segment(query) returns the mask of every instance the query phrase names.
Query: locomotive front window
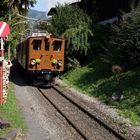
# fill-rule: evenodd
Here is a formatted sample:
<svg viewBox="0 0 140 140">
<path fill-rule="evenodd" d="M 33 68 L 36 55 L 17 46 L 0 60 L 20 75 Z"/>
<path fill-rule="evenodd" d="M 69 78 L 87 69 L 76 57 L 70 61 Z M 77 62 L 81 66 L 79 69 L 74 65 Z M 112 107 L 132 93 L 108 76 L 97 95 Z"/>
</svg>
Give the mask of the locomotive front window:
<svg viewBox="0 0 140 140">
<path fill-rule="evenodd" d="M 33 49 L 36 50 L 41 50 L 41 48 L 42 40 L 33 40 L 32 44 L 33 42 Z"/>
<path fill-rule="evenodd" d="M 61 51 L 62 41 L 54 41 L 53 44 L 53 50 L 58 52 Z"/>
</svg>

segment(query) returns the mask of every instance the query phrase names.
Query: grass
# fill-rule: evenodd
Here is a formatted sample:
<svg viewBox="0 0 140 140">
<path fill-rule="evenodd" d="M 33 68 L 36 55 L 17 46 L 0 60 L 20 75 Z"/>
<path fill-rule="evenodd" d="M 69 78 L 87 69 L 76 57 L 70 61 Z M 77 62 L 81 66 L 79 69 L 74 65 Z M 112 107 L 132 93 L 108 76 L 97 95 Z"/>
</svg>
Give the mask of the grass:
<svg viewBox="0 0 140 140">
<path fill-rule="evenodd" d="M 1 117 L 7 121 L 10 122 L 11 125 L 10 128 L 5 128 L 0 130 L 0 136 L 4 135 L 5 134 L 14 128 L 21 128 L 23 131 L 24 133 L 27 129 L 26 124 L 25 125 L 24 118 L 22 116 L 20 109 L 19 109 L 16 101 L 16 97 L 15 97 L 13 84 L 10 81 L 9 87 L 8 96 L 6 104 L 5 104 L 1 106 L 0 107 L 0 117 Z"/>
<path fill-rule="evenodd" d="M 120 114 L 127 118 L 129 118 L 132 123 L 140 123 L 140 68 L 139 68 L 124 72 L 118 75 L 118 78 L 120 82 L 120 85 L 117 81 L 116 78 L 111 71 L 111 69 L 112 65 L 108 62 L 102 59 L 97 58 L 91 63 L 81 67 L 82 68 L 77 68 L 66 73 L 63 76 L 64 81 L 68 84 L 72 86 L 86 94 L 96 97 L 106 104 L 114 107 L 118 109 Z M 118 101 L 114 101 L 112 98 L 112 94 L 118 91 L 121 90 L 123 94 L 124 98 L 122 100 Z"/>
</svg>

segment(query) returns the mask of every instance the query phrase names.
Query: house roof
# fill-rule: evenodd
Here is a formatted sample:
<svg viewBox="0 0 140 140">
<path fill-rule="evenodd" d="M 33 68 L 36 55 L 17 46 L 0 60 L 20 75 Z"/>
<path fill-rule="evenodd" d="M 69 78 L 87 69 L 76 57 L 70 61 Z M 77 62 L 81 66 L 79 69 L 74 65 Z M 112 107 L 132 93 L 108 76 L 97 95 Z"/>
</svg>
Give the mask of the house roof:
<svg viewBox="0 0 140 140">
<path fill-rule="evenodd" d="M 100 21 L 107 19 L 112 18 L 117 16 L 118 17 L 122 14 L 121 11 L 123 11 L 127 13 L 130 12 L 131 8 L 131 3 L 132 5 L 133 0 L 112 0 L 114 1 L 110 0 L 107 1 L 103 0 L 97 0 L 95 4 L 94 2 L 94 5 L 92 0 L 81 0 L 80 2 L 76 2 L 69 4 L 72 5 L 76 5 L 90 16 L 94 16 L 94 12 L 96 12 L 99 22 Z M 52 17 L 55 13 L 56 15 L 56 8 L 54 7 L 53 9 L 52 7 L 48 13 L 48 17 L 50 14 Z M 133 6 L 137 6 L 140 1 L 140 0 L 135 0 L 135 5 Z"/>
</svg>

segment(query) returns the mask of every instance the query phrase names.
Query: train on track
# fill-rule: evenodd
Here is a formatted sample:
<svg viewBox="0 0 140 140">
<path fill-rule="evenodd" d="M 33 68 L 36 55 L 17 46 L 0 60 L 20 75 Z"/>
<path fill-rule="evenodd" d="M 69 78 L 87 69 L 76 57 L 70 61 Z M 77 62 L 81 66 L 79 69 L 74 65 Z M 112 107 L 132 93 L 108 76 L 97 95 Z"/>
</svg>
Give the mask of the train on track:
<svg viewBox="0 0 140 140">
<path fill-rule="evenodd" d="M 19 44 L 17 45 L 16 52 L 17 61 L 19 66 L 23 69 L 26 74 L 26 75 L 33 85 L 45 85 L 49 86 L 53 83 L 56 76 L 62 72 L 63 72 L 64 68 L 64 63 L 65 43 L 65 39 L 63 38 L 52 36 L 51 34 L 45 33 L 31 33 L 33 34 L 24 39 L 20 40 Z"/>
</svg>

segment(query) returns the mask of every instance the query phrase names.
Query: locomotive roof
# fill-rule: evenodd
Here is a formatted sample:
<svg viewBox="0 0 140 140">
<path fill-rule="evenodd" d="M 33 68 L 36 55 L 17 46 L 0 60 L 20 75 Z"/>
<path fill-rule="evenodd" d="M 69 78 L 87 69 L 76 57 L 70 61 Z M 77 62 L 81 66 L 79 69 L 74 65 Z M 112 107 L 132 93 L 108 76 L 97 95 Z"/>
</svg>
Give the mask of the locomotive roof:
<svg viewBox="0 0 140 140">
<path fill-rule="evenodd" d="M 51 34 L 47 32 L 35 32 L 31 34 L 30 34 L 27 36 L 23 38 L 20 38 L 20 43 L 19 44 L 26 41 L 27 40 L 31 38 L 39 38 L 37 39 L 41 38 L 40 39 L 43 37 L 50 38 L 61 39 L 65 39 L 63 37 L 59 37 Z"/>
<path fill-rule="evenodd" d="M 51 38 L 64 39 L 64 38 L 53 35 L 47 32 L 48 33 L 32 33 L 32 35 L 28 36 L 27 39 L 30 38 L 41 38 L 42 37 Z"/>
</svg>

